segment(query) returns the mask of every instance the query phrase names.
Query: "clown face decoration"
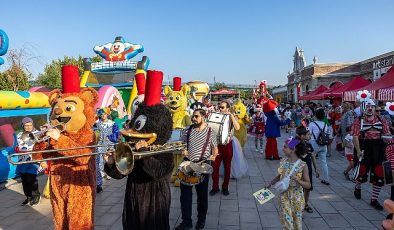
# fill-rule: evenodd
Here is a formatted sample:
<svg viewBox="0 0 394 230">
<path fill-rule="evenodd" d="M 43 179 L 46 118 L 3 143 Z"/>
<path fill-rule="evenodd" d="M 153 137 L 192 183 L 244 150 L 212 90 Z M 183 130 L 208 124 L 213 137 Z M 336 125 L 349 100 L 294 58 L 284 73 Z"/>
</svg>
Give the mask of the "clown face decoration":
<svg viewBox="0 0 394 230">
<path fill-rule="evenodd" d="M 356 97 L 357 101 L 364 102 L 368 101 L 371 97 L 371 93 L 370 92 L 366 90 L 361 90 L 363 91 L 358 91 Z"/>
</svg>

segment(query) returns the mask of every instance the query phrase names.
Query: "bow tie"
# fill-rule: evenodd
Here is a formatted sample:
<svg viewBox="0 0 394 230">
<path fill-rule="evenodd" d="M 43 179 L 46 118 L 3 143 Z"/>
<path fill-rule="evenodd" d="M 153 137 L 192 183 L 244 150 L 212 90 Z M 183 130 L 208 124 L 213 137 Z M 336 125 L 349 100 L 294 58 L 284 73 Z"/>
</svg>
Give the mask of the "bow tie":
<svg viewBox="0 0 394 230">
<path fill-rule="evenodd" d="M 382 130 L 383 128 L 383 126 L 381 122 L 376 122 L 378 123 L 370 124 L 363 124 L 362 130 L 365 131 L 363 130 L 368 130 L 372 128 Z"/>
</svg>

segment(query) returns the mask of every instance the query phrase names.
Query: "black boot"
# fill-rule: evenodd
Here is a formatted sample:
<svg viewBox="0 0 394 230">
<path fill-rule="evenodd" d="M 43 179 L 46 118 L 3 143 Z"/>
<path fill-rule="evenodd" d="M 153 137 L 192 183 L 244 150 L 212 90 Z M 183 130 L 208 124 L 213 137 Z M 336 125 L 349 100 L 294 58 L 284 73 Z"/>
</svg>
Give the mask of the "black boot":
<svg viewBox="0 0 394 230">
<path fill-rule="evenodd" d="M 380 204 L 376 199 L 372 200 L 371 199 L 370 205 L 377 210 L 381 211 L 382 209 L 383 211 L 383 206 L 381 205 Z"/>
<path fill-rule="evenodd" d="M 354 193 L 355 198 L 357 199 L 361 199 L 361 189 L 359 189 L 355 188 Z"/>
<path fill-rule="evenodd" d="M 187 230 L 192 228 L 193 227 L 192 223 L 184 221 L 183 221 L 174 229 L 177 230 Z"/>
<path fill-rule="evenodd" d="M 201 220 L 197 221 L 195 228 L 196 230 L 200 230 L 204 228 L 205 226 L 205 221 L 199 221 Z"/>
</svg>

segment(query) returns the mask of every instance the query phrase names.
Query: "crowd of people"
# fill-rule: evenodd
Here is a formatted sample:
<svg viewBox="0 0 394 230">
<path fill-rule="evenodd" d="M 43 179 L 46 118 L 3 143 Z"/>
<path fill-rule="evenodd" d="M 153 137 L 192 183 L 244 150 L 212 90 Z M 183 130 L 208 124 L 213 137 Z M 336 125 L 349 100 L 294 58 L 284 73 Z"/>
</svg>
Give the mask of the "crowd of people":
<svg viewBox="0 0 394 230">
<path fill-rule="evenodd" d="M 370 100 L 362 105 L 344 102 L 341 106 L 313 104 L 280 105 L 272 104 L 269 100 L 262 105 L 252 104 L 247 106 L 251 120 L 248 130 L 249 136 L 254 136 L 255 151 L 264 154 L 267 160 L 280 160 L 278 175 L 266 186 L 275 188 L 285 177 L 289 178 L 287 189 L 279 194 L 279 201 L 282 226 L 286 229 L 302 229 L 302 212 L 312 213 L 313 209 L 308 205 L 310 193 L 313 189 L 313 174 L 326 186 L 330 186 L 330 180 L 328 163 L 334 149 L 349 163 L 343 172 L 346 179 L 355 183 L 354 193 L 355 199 L 361 199 L 361 184 L 368 180 L 372 183 L 371 206 L 378 210 L 384 209 L 378 201 L 379 194 L 384 183 L 382 162 L 387 159 L 383 135 L 391 135 L 392 130 L 391 119 L 387 112 L 375 105 L 374 101 Z M 225 144 L 218 143 L 216 135 L 206 122 L 209 112 L 215 112 L 229 114 L 232 130 L 230 134 L 230 139 L 234 138 L 232 132 L 239 129 L 238 116 L 230 112 L 231 105 L 229 101 L 221 101 L 215 106 L 211 105 L 209 100 L 204 100 L 203 106 L 194 110 L 191 117 L 192 125 L 183 130 L 181 139 L 187 144 L 187 149 L 184 153 L 185 160 L 196 162 L 206 162 L 212 165 L 213 169 L 212 178 L 212 188 L 208 193 L 209 174 L 205 175 L 200 183 L 196 184 L 198 220 L 196 224 L 196 229 L 204 229 L 208 206 L 208 194 L 212 196 L 221 191 L 223 195 L 229 195 L 229 183 L 233 153 L 232 140 Z M 119 128 L 131 128 L 130 119 L 120 126 L 116 124 L 108 108 L 97 109 L 97 120 L 94 126 L 96 133 L 97 143 L 106 147 L 97 147 L 96 152 L 101 153 L 111 152 L 111 144 L 119 141 Z M 19 170 L 26 198 L 21 205 L 37 205 L 40 200 L 40 193 L 38 189 L 37 175 L 48 165 L 43 164 L 25 164 Z M 180 188 L 181 192 L 180 200 L 182 215 L 182 223 L 175 228 L 179 230 L 192 228 L 192 186 L 181 184 Z M 23 131 L 17 135 L 18 144 L 16 152 L 31 151 L 34 143 L 26 141 L 26 134 L 30 133 L 35 131 L 33 120 L 27 116 L 21 123 Z M 105 172 L 105 165 L 112 161 L 104 154 L 98 154 L 96 158 L 96 175 L 97 193 L 102 192 L 103 178 L 110 178 Z M 288 137 L 283 146 L 283 154 L 279 154 L 276 140 L 281 134 L 280 128 Z M 222 161 L 224 166 L 224 178 L 220 191 L 219 186 L 219 172 Z M 263 148 L 265 139 L 266 140 L 265 150 Z M 357 173 L 354 172 L 357 164 Z"/>
</svg>

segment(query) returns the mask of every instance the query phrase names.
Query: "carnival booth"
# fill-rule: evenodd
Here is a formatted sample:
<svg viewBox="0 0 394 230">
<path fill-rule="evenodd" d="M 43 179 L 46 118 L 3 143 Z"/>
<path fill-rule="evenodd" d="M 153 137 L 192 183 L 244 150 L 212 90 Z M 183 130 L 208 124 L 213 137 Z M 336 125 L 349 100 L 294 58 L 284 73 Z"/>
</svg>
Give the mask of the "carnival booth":
<svg viewBox="0 0 394 230">
<path fill-rule="evenodd" d="M 344 92 L 349 91 L 353 91 L 365 88 L 366 86 L 370 84 L 370 81 L 366 80 L 361 76 L 358 76 L 354 78 L 349 82 L 343 85 L 328 93 L 324 93 L 323 96 L 326 98 L 331 98 L 329 99 L 336 98 L 342 98 Z"/>
<path fill-rule="evenodd" d="M 393 101 L 394 99 L 394 68 L 390 68 L 386 74 L 385 74 L 380 78 L 363 88 L 363 89 L 368 91 L 371 93 L 371 97 L 383 101 Z M 344 100 L 347 101 L 354 101 L 357 91 L 346 91 L 348 92 L 344 92 Z"/>
<path fill-rule="evenodd" d="M 320 94 L 328 89 L 326 86 L 322 85 L 321 85 L 313 91 L 307 94 L 300 97 L 299 96 L 299 100 L 311 100 L 312 97 L 316 95 Z"/>
<path fill-rule="evenodd" d="M 328 94 L 334 91 L 338 88 L 342 86 L 343 84 L 340 82 L 336 82 L 336 83 L 325 91 L 319 94 L 314 95 L 310 97 L 310 100 L 319 100 L 330 99 L 325 97 L 325 94 Z"/>
<path fill-rule="evenodd" d="M 226 89 L 220 89 L 222 90 L 212 91 L 208 94 L 211 96 L 211 100 L 214 101 L 219 101 L 232 98 L 235 99 L 235 98 L 239 98 L 240 93 L 239 92 L 239 91 L 232 90 Z"/>
</svg>

